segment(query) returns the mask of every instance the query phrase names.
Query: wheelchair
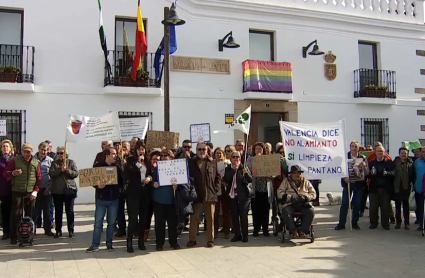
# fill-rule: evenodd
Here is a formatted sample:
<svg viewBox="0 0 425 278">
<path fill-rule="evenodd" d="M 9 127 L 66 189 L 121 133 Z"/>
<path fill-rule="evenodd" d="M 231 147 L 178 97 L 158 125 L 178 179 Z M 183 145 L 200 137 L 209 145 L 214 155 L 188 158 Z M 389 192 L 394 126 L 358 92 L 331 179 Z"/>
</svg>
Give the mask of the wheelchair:
<svg viewBox="0 0 425 278">
<path fill-rule="evenodd" d="M 281 211 L 278 204 L 282 204 L 281 200 L 275 200 L 277 201 L 273 202 L 277 207 L 278 216 L 273 220 L 273 234 L 275 237 L 279 236 L 279 240 L 282 244 L 283 243 L 290 241 L 292 238 L 292 236 L 289 231 L 288 231 L 281 215 Z M 296 229 L 298 229 L 301 227 L 302 223 L 303 216 L 301 212 L 294 212 L 293 216 L 294 222 Z M 315 240 L 315 236 L 314 225 L 310 225 L 309 231 L 310 232 L 306 233 L 306 238 L 310 240 L 310 243 L 313 243 Z"/>
</svg>

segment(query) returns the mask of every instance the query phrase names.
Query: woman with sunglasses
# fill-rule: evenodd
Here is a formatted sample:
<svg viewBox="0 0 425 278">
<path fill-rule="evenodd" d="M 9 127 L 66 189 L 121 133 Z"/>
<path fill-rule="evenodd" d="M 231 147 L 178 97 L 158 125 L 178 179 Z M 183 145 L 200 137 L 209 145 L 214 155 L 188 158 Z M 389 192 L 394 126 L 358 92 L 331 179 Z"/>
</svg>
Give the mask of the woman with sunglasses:
<svg viewBox="0 0 425 278">
<path fill-rule="evenodd" d="M 248 187 L 248 184 L 252 182 L 252 178 L 245 167 L 242 166 L 241 161 L 241 156 L 240 152 L 234 151 L 231 155 L 231 164 L 226 167 L 223 180 L 227 183 L 226 194 L 230 200 L 231 206 L 231 213 L 233 226 L 234 236 L 230 242 L 235 242 L 239 241 L 246 242 L 248 241 L 248 215 L 250 200 L 250 195 Z"/>
<path fill-rule="evenodd" d="M 177 227 L 178 221 L 175 203 L 175 191 L 179 185 L 175 184 L 171 186 L 159 186 L 158 179 L 158 175 L 157 171 L 154 171 L 152 184 L 154 188 L 153 191 L 153 198 L 154 212 L 155 224 L 156 246 L 156 251 L 162 251 L 165 240 L 165 236 L 166 222 L 168 226 L 168 240 L 171 247 L 176 250 L 181 249 L 177 241 Z M 168 148 L 161 151 L 160 156 L 160 160 L 169 160 L 174 159 L 174 153 Z"/>
<path fill-rule="evenodd" d="M 150 207 L 152 190 L 148 184 L 152 181 L 150 164 L 145 154 L 145 144 L 140 140 L 135 143 L 134 150 L 134 155 L 128 158 L 124 170 L 127 181 L 127 187 L 126 191 L 127 199 L 128 226 L 127 237 L 127 253 L 134 253 L 133 244 L 133 237 L 136 231 L 138 234 L 138 246 L 139 250 L 146 250 L 144 242 L 144 232 L 146 227 L 150 227 L 150 221 L 148 224 L 149 205 Z"/>
<path fill-rule="evenodd" d="M 67 225 L 70 239 L 74 236 L 74 203 L 77 196 L 77 188 L 75 180 L 78 176 L 78 170 L 76 164 L 73 160 L 68 158 L 68 152 L 65 147 L 57 147 L 56 157 L 57 159 L 52 163 L 49 171 L 49 175 L 51 179 L 51 192 L 54 204 L 55 216 L 55 228 L 56 232 L 53 238 L 58 238 L 62 236 L 63 207 L 65 204 L 65 210 L 67 221 Z M 66 164 L 63 162 L 66 154 Z"/>
<path fill-rule="evenodd" d="M 226 160 L 230 161 L 232 152 L 236 151 L 236 149 L 234 145 L 226 145 L 224 149 L 225 153 L 225 156 Z"/>
</svg>

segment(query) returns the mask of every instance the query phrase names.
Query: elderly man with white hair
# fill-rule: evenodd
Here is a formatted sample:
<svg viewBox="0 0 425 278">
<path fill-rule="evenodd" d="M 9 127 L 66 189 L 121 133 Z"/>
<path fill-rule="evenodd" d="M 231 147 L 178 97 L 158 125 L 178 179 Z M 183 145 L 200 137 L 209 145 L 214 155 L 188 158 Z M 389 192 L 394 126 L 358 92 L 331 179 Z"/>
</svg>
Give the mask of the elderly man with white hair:
<svg viewBox="0 0 425 278">
<path fill-rule="evenodd" d="M 383 229 L 390 230 L 389 217 L 390 219 L 390 211 L 391 193 L 394 187 L 393 183 L 395 172 L 394 164 L 391 159 L 385 158 L 385 150 L 381 145 L 375 148 L 376 158 L 369 162 L 369 172 L 370 182 L 369 187 L 370 209 L 370 229 L 376 229 L 378 225 L 378 211 L 381 210 L 381 225 Z"/>
</svg>

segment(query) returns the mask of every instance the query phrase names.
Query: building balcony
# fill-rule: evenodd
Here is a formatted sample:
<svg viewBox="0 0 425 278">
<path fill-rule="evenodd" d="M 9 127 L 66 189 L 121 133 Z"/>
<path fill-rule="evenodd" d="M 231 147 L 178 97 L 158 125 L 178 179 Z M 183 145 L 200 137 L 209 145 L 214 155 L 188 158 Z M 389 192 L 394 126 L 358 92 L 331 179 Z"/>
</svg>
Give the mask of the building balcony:
<svg viewBox="0 0 425 278">
<path fill-rule="evenodd" d="M 146 53 L 141 60 L 141 67 L 137 72 L 137 77 L 135 81 L 132 80 L 131 75 L 134 53 L 125 51 L 109 51 L 109 59 L 110 69 L 105 62 L 104 79 L 105 94 L 124 95 L 162 96 L 161 83 L 161 77 L 157 80 L 155 79 L 154 58 L 155 53 Z"/>
<path fill-rule="evenodd" d="M 243 87 L 244 99 L 264 99 L 287 100 L 292 100 L 292 70 L 291 63 L 283 62 L 252 60 L 247 60 L 242 63 L 243 67 Z"/>
<path fill-rule="evenodd" d="M 34 58 L 35 48 L 31 46 L 12 45 L 0 44 L 0 91 L 11 91 L 34 92 Z"/>
<path fill-rule="evenodd" d="M 390 103 L 395 102 L 396 98 L 396 72 L 387 70 L 367 69 L 358 69 L 354 71 L 354 98 L 363 100 L 358 102 L 377 103 Z"/>
</svg>

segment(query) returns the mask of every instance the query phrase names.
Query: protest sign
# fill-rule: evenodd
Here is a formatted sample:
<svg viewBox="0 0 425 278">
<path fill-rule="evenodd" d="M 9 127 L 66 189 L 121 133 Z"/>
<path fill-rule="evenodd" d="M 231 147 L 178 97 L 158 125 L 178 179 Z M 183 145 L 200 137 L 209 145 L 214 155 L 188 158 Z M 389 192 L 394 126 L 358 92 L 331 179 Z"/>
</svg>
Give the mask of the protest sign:
<svg viewBox="0 0 425 278">
<path fill-rule="evenodd" d="M 7 120 L 5 119 L 1 119 L 0 122 L 0 136 L 7 136 L 7 131 L 6 122 Z"/>
<path fill-rule="evenodd" d="M 118 184 L 117 169 L 114 165 L 111 167 L 100 167 L 83 169 L 79 170 L 79 187 L 86 187 L 95 186 L 101 183 L 105 183 L 107 185 L 114 184 Z"/>
<path fill-rule="evenodd" d="M 100 117 L 91 117 L 79 115 L 69 115 L 69 117 L 66 129 L 66 142 L 71 142 L 75 143 L 89 141 L 106 141 L 110 140 L 115 141 L 120 141 L 119 120 L 117 112 L 112 112 L 107 114 Z"/>
<path fill-rule="evenodd" d="M 252 157 L 252 173 L 254 177 L 271 177 L 282 174 L 281 173 L 280 160 L 280 154 L 274 154 L 270 155 L 261 155 Z"/>
<path fill-rule="evenodd" d="M 148 123 L 149 119 L 148 117 L 135 117 L 133 118 L 123 118 L 119 119 L 120 129 L 120 139 L 123 141 L 129 141 L 134 137 L 140 138 L 143 139 L 145 138 L 148 127 Z"/>
<path fill-rule="evenodd" d="M 208 123 L 203 123 L 201 124 L 191 124 L 190 126 L 190 130 L 191 142 L 194 143 L 201 142 L 199 141 L 209 142 L 211 141 L 210 132 L 210 124 Z"/>
<path fill-rule="evenodd" d="M 188 169 L 187 164 L 187 159 L 176 159 L 174 160 L 168 160 L 158 161 L 157 164 L 158 178 L 158 182 L 160 186 L 168 186 L 174 184 L 185 184 L 189 183 Z"/>
<path fill-rule="evenodd" d="M 146 134 L 146 148 L 148 149 L 159 148 L 164 146 L 171 149 L 178 147 L 179 141 L 179 133 L 170 132 L 164 131 L 156 131 L 149 130 Z"/>
<path fill-rule="evenodd" d="M 343 120 L 338 122 L 328 123 L 307 124 L 279 121 L 287 162 L 289 168 L 294 165 L 299 165 L 304 172 L 303 175 L 308 179 L 326 179 L 347 177 L 347 160 L 345 136 L 345 123 Z"/>
<path fill-rule="evenodd" d="M 347 160 L 348 166 L 348 176 L 350 180 L 350 182 L 357 181 L 361 181 L 365 179 L 365 174 L 364 169 L 361 169 L 359 165 L 360 163 L 364 161 L 362 158 L 357 158 L 355 159 L 349 159 Z"/>
</svg>

